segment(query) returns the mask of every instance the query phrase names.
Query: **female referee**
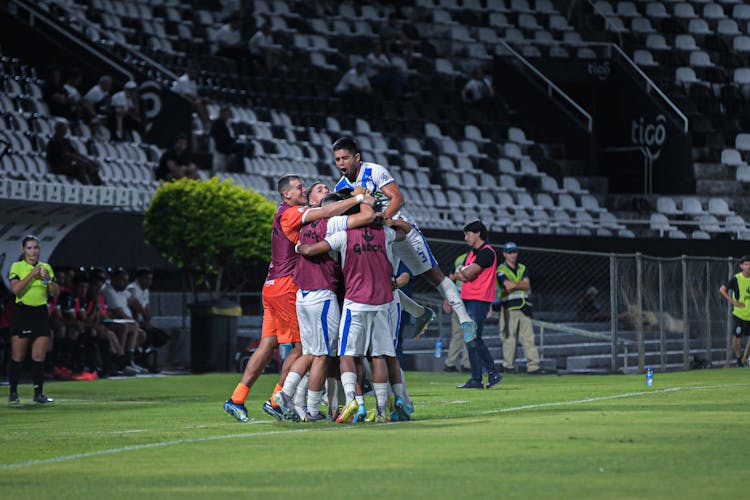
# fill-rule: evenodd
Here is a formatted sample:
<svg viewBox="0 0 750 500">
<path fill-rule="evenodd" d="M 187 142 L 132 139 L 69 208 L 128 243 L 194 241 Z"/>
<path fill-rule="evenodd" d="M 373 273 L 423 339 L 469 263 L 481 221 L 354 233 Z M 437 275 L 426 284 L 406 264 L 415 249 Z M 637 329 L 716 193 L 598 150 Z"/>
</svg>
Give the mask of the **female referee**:
<svg viewBox="0 0 750 500">
<path fill-rule="evenodd" d="M 59 287 L 54 281 L 54 273 L 50 265 L 39 261 L 40 246 L 37 237 L 29 235 L 22 239 L 22 259 L 12 264 L 9 274 L 10 290 L 16 297 L 15 309 L 12 314 L 10 330 L 12 352 L 8 370 L 10 389 L 9 404 L 19 404 L 17 389 L 22 365 L 26 358 L 29 346 L 31 343 L 32 371 L 32 380 L 34 388 L 34 401 L 38 403 L 49 403 L 54 401 L 43 394 L 44 364 L 50 337 L 50 326 L 47 305 L 48 294 L 54 296 L 59 295 Z"/>
</svg>

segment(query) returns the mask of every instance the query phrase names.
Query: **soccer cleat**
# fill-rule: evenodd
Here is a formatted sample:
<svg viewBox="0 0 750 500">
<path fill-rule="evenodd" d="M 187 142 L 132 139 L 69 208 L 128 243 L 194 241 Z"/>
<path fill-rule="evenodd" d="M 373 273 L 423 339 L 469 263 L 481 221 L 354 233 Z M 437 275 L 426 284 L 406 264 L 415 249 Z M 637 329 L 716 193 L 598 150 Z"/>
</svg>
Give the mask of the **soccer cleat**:
<svg viewBox="0 0 750 500">
<path fill-rule="evenodd" d="M 387 415 L 381 414 L 377 414 L 375 417 L 374 422 L 377 423 L 386 423 L 390 422 L 390 420 Z"/>
<path fill-rule="evenodd" d="M 396 410 L 392 410 L 390 413 L 390 420 L 393 421 L 399 421 L 399 415 L 397 411 Z"/>
<path fill-rule="evenodd" d="M 53 403 L 54 399 L 53 398 L 49 398 L 42 393 L 41 393 L 34 395 L 33 401 L 40 404 Z"/>
<path fill-rule="evenodd" d="M 459 386 L 457 386 L 457 388 L 462 389 L 484 389 L 484 384 L 480 381 L 478 381 L 474 379 L 469 379 L 467 382 Z"/>
<path fill-rule="evenodd" d="M 145 374 L 149 373 L 147 369 L 137 364 L 133 361 L 132 360 L 129 366 L 133 369 L 134 369 L 137 374 Z"/>
<path fill-rule="evenodd" d="M 18 396 L 17 392 L 10 392 L 8 400 L 8 403 L 12 405 L 16 405 L 20 404 L 20 400 Z"/>
<path fill-rule="evenodd" d="M 284 417 L 283 413 L 280 408 L 277 408 L 273 406 L 270 400 L 267 400 L 263 403 L 262 408 L 265 413 L 279 421 L 281 421 Z"/>
<path fill-rule="evenodd" d="M 338 423 L 350 423 L 356 411 L 358 410 L 359 406 L 356 400 L 352 400 L 352 401 L 346 404 L 343 409 L 338 416 L 335 421 Z"/>
<path fill-rule="evenodd" d="M 235 403 L 230 399 L 225 402 L 223 407 L 226 413 L 236 418 L 240 422 L 247 422 L 251 419 L 248 416 L 246 407 L 242 404 Z"/>
<path fill-rule="evenodd" d="M 367 411 L 364 405 L 360 405 L 362 406 L 358 406 L 358 408 L 352 419 L 352 423 L 358 423 L 365 422 L 367 418 Z"/>
<path fill-rule="evenodd" d="M 436 313 L 432 309 L 425 307 L 425 312 L 421 315 L 415 319 L 414 339 L 420 338 L 424 333 L 428 325 L 432 321 L 436 318 Z"/>
<path fill-rule="evenodd" d="M 288 396 L 283 393 L 283 391 L 279 391 L 273 395 L 273 398 L 282 413 L 285 420 L 294 421 L 299 421 L 299 416 L 296 411 L 293 404 L 292 400 Z"/>
<path fill-rule="evenodd" d="M 394 403 L 394 407 L 399 416 L 398 421 L 407 421 L 411 420 L 411 415 L 413 411 L 413 407 L 409 407 L 403 399 L 403 398 L 397 396 Z"/>
<path fill-rule="evenodd" d="M 467 344 L 476 339 L 477 331 L 477 326 L 475 321 L 465 322 L 461 323 L 461 327 L 463 334 L 464 342 Z"/>
<path fill-rule="evenodd" d="M 306 413 L 304 419 L 302 419 L 306 422 L 314 422 L 324 420 L 328 420 L 328 417 L 320 413 L 319 413 L 315 415 L 311 415 L 310 413 Z"/>
<path fill-rule="evenodd" d="M 365 419 L 366 422 L 374 422 L 376 418 L 376 412 L 374 411 L 372 411 L 368 413 Z"/>
<path fill-rule="evenodd" d="M 489 374 L 488 379 L 486 386 L 487 389 L 499 384 L 503 381 L 503 377 L 498 373 L 494 372 Z"/>
<path fill-rule="evenodd" d="M 68 368 L 61 366 L 57 366 L 53 367 L 53 376 L 60 380 L 71 380 L 72 376 L 71 372 Z"/>
</svg>

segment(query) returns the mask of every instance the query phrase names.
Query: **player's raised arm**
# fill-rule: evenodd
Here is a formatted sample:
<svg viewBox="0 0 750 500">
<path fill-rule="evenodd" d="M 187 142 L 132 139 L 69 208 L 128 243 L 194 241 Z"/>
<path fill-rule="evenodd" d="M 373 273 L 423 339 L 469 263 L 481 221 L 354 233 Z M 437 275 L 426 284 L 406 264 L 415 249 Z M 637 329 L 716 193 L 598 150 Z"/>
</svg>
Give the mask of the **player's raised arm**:
<svg viewBox="0 0 750 500">
<path fill-rule="evenodd" d="M 342 214 L 354 206 L 364 201 L 366 195 L 360 194 L 347 199 L 326 205 L 325 207 L 313 208 L 308 209 L 303 216 L 302 221 L 304 223 L 309 223 L 324 218 L 340 215 Z"/>
<path fill-rule="evenodd" d="M 391 201 L 381 215 L 385 218 L 390 218 L 401 210 L 404 203 L 404 198 L 402 193 L 396 182 L 391 182 L 381 188 L 382 193 Z"/>
<path fill-rule="evenodd" d="M 331 247 L 327 241 L 323 240 L 313 244 L 302 244 L 298 243 L 295 247 L 296 252 L 304 257 L 311 257 L 324 254 L 330 251 Z"/>
</svg>

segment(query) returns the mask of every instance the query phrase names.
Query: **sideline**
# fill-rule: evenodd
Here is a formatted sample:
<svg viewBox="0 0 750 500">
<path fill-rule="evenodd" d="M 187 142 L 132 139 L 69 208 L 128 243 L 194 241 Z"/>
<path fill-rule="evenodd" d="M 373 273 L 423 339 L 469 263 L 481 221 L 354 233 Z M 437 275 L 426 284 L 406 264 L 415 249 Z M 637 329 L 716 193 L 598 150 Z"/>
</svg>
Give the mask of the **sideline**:
<svg viewBox="0 0 750 500">
<path fill-rule="evenodd" d="M 304 433 L 316 430 L 325 430 L 321 428 L 315 429 L 311 427 L 304 429 L 283 430 L 254 433 L 240 433 L 206 437 L 164 441 L 89 452 L 9 464 L 0 464 L 0 470 L 6 470 L 47 464 L 58 463 L 97 456 L 118 454 L 124 452 L 133 451 L 184 444 L 188 444 L 240 438 L 262 437 L 283 434 Z M 649 395 L 662 394 L 681 391 L 698 390 L 707 390 L 746 386 L 750 384 L 724 384 L 709 386 L 693 386 L 679 387 L 633 392 L 574 400 L 534 404 L 479 412 L 476 415 L 496 414 L 548 407 L 566 406 Z M 328 429 L 344 430 L 357 428 L 354 426 L 328 427 Z"/>
</svg>

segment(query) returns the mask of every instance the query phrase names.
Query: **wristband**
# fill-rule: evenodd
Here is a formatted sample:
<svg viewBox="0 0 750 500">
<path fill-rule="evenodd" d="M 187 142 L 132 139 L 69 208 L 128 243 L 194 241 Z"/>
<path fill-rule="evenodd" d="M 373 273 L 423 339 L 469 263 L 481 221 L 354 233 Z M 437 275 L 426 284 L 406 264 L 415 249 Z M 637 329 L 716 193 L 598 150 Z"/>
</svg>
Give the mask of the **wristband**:
<svg viewBox="0 0 750 500">
<path fill-rule="evenodd" d="M 362 194 L 357 194 L 355 198 L 358 203 L 362 203 L 364 199 L 364 195 Z"/>
<path fill-rule="evenodd" d="M 295 253 L 299 253 L 299 248 L 301 244 L 302 243 L 297 243 L 294 248 Z"/>
</svg>

